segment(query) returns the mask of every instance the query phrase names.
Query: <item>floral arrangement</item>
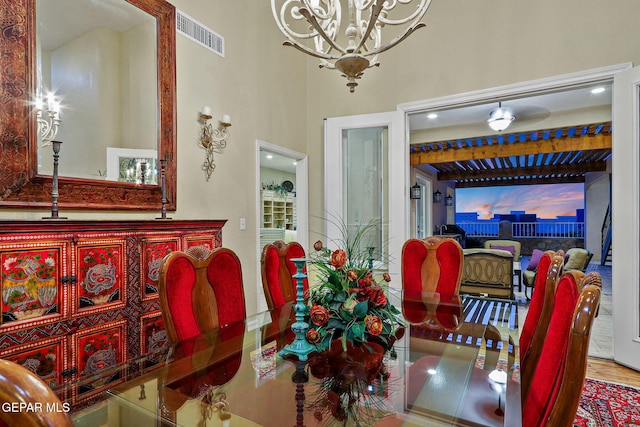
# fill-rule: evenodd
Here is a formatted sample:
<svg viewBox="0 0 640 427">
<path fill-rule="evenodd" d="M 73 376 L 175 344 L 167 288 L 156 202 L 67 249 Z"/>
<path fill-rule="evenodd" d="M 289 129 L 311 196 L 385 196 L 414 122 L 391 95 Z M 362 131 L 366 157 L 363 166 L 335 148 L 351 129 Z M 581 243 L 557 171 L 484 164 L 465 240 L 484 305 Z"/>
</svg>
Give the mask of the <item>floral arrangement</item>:
<svg viewBox="0 0 640 427">
<path fill-rule="evenodd" d="M 360 249 L 363 237 L 372 225 L 358 229 L 351 239 L 345 237 L 344 249 L 328 250 L 320 240 L 314 244 L 315 253 L 309 255 L 309 265 L 315 268 L 319 278 L 318 285 L 310 288 L 308 297 L 309 313 L 309 328 L 306 334 L 307 341 L 322 349 L 329 348 L 332 340 L 341 337 L 343 350 L 347 351 L 347 343 L 366 346 L 368 342 L 376 342 L 389 348 L 407 325 L 400 311 L 388 301 L 388 283 L 391 279 L 387 273 L 383 273 L 383 280 L 377 283 L 372 272 L 372 248 L 365 250 Z M 345 226 L 343 235 L 347 236 Z"/>
</svg>

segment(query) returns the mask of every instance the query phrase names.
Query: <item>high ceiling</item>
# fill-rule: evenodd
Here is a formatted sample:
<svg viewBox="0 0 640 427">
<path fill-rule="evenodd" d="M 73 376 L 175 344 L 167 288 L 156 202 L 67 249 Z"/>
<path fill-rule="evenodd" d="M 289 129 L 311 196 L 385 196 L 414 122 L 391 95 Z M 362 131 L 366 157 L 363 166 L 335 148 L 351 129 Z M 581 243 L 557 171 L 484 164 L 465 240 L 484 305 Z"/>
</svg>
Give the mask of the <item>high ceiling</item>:
<svg viewBox="0 0 640 427">
<path fill-rule="evenodd" d="M 500 133 L 493 132 L 485 125 L 489 113 L 497 104 L 468 106 L 448 110 L 425 112 L 412 115 L 409 122 L 412 132 L 419 131 L 421 136 L 435 134 L 442 128 L 453 130 L 465 126 L 467 135 L 435 141 L 418 142 L 421 138 L 412 138 L 410 153 L 412 167 L 422 165 L 437 173 L 438 180 L 455 181 L 456 188 L 551 183 L 584 182 L 586 172 L 606 171 L 606 162 L 611 156 L 611 122 L 592 123 L 553 128 L 536 127 L 536 121 L 557 113 L 601 106 L 611 106 L 611 85 L 599 85 L 605 89 L 595 95 L 590 87 L 506 101 L 501 105 L 512 109 L 521 128 L 535 129 Z M 468 129 L 475 127 L 479 136 L 468 137 Z"/>
</svg>

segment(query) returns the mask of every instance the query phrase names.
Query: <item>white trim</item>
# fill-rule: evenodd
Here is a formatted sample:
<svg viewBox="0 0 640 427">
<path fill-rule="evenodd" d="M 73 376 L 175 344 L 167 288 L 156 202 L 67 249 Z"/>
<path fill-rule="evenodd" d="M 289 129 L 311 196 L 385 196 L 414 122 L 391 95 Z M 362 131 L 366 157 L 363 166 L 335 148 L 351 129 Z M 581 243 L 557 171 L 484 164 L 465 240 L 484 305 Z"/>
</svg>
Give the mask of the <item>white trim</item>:
<svg viewBox="0 0 640 427">
<path fill-rule="evenodd" d="M 262 248 L 260 245 L 260 234 L 261 214 L 260 203 L 261 179 L 260 168 L 261 164 L 260 151 L 265 150 L 296 160 L 296 189 L 297 229 L 296 240 L 308 251 L 309 226 L 308 203 L 309 198 L 308 171 L 308 158 L 307 154 L 299 152 L 257 139 L 256 142 L 256 171 L 255 200 L 256 212 L 255 219 L 256 229 L 255 242 L 257 261 L 256 265 L 260 266 L 260 260 Z M 261 273 L 261 269 L 257 267 L 256 290 L 258 297 L 257 308 L 257 312 L 263 311 L 267 309 L 265 300 L 259 296 L 263 294 Z"/>
<path fill-rule="evenodd" d="M 553 92 L 601 82 L 611 81 L 616 73 L 631 68 L 633 63 L 628 62 L 621 64 L 573 73 L 524 82 L 508 85 L 424 100 L 400 104 L 396 108 L 407 113 L 414 113 L 429 109 L 449 107 L 459 107 L 488 102 L 496 102 L 511 98 L 518 98 L 537 95 L 547 92 Z"/>
</svg>

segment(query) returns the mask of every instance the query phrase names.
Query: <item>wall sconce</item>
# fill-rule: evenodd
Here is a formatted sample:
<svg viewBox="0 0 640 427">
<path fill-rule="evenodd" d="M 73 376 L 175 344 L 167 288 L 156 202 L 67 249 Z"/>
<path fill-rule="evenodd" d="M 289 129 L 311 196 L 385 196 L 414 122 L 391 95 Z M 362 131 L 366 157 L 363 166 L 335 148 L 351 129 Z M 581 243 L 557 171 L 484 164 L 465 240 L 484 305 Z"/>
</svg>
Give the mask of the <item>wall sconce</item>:
<svg viewBox="0 0 640 427">
<path fill-rule="evenodd" d="M 36 108 L 37 130 L 41 137 L 43 147 L 46 146 L 51 145 L 52 140 L 56 137 L 59 126 L 61 122 L 59 115 L 60 109 L 60 104 L 56 101 L 53 93 L 49 92 L 47 96 L 46 108 L 43 101 L 39 96 L 36 100 Z"/>
<path fill-rule="evenodd" d="M 226 147 L 229 134 L 228 129 L 231 125 L 230 116 L 225 114 L 222 118 L 218 127 L 214 128 L 212 124 L 207 122 L 212 118 L 210 106 L 203 106 L 200 116 L 202 123 L 202 133 L 198 145 L 206 151 L 206 157 L 202 167 L 206 174 L 207 182 L 215 168 L 213 153 L 221 154 Z"/>
<path fill-rule="evenodd" d="M 433 195 L 433 203 L 441 203 L 442 201 L 442 193 L 438 190 L 435 191 Z"/>
<path fill-rule="evenodd" d="M 422 188 L 416 183 L 416 184 L 410 188 L 410 199 L 421 199 L 422 193 Z"/>
<path fill-rule="evenodd" d="M 448 195 L 445 199 L 445 206 L 453 206 L 453 197 L 450 195 Z"/>
</svg>

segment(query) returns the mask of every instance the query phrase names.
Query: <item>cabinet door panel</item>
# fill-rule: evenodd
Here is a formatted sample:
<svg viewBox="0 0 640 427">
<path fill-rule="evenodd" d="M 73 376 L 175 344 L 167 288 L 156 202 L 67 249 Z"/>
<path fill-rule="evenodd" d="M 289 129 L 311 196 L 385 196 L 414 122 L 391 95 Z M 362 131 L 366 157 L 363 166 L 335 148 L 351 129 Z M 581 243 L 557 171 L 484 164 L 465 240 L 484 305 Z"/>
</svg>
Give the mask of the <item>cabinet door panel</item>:
<svg viewBox="0 0 640 427">
<path fill-rule="evenodd" d="M 88 310 L 95 311 L 110 310 L 119 306 L 123 306 L 126 300 L 127 288 L 127 276 L 125 272 L 125 263 L 124 240 L 115 240 L 113 241 L 100 241 L 82 242 L 77 245 L 76 250 L 77 286 L 75 287 L 74 308 L 78 311 L 84 311 Z"/>
<path fill-rule="evenodd" d="M 122 363 L 125 359 L 127 348 L 126 321 L 115 321 L 102 324 L 79 331 L 73 337 L 73 348 L 75 364 L 79 378 L 77 393 L 79 398 L 93 394 L 123 380 L 127 374 L 121 370 L 126 368 Z M 109 375 L 104 375 L 105 372 L 113 372 Z M 97 377 L 92 377 L 99 373 L 103 373 Z"/>
<path fill-rule="evenodd" d="M 63 373 L 66 369 L 67 353 L 68 352 L 66 335 L 54 338 L 45 339 L 25 345 L 15 347 L 10 350 L 6 350 L 0 353 L 0 358 L 12 361 L 30 370 L 38 375 L 50 388 L 55 389 L 64 382 Z"/>
<path fill-rule="evenodd" d="M 62 282 L 68 282 L 67 250 L 68 246 L 63 242 L 47 242 L 34 244 L 27 243 L 14 245 L 0 249 L 0 264 L 2 268 L 2 330 L 13 329 L 20 327 L 21 321 L 36 320 L 48 323 L 57 321 L 68 313 L 68 304 L 67 289 Z"/>
<path fill-rule="evenodd" d="M 164 324 L 161 312 L 157 311 L 148 313 L 142 316 L 140 320 L 140 355 L 149 355 L 148 359 L 155 361 L 162 360 L 166 357 L 169 347 Z"/>
<path fill-rule="evenodd" d="M 179 249 L 179 237 L 173 238 L 163 238 L 162 240 L 150 239 L 145 239 L 143 242 L 142 263 L 141 267 L 142 277 L 142 298 L 157 298 L 158 287 L 158 278 L 161 264 L 163 257 L 169 253 Z"/>
</svg>

